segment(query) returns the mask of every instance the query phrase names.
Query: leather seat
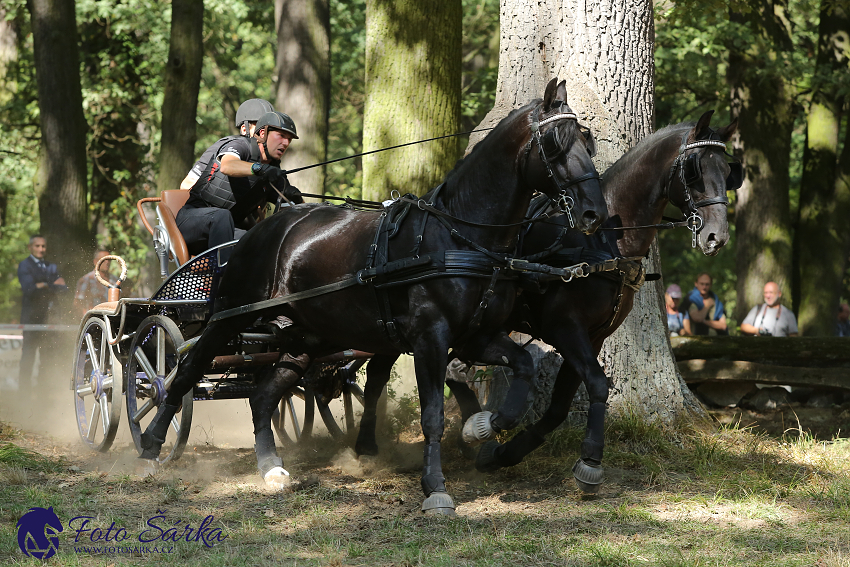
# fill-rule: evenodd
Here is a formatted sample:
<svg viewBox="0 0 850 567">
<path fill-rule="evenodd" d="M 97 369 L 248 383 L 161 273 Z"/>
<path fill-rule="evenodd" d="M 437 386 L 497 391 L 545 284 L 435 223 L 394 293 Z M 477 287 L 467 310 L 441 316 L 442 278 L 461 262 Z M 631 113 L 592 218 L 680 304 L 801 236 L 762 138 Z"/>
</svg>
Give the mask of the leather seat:
<svg viewBox="0 0 850 567">
<path fill-rule="evenodd" d="M 191 258 L 184 239 L 176 224 L 176 217 L 178 212 L 186 202 L 190 195 L 190 191 L 184 190 L 166 190 L 161 192 L 161 200 L 157 206 L 157 214 L 162 225 L 168 233 L 171 245 L 171 252 L 176 258 L 178 265 L 183 265 Z"/>
</svg>

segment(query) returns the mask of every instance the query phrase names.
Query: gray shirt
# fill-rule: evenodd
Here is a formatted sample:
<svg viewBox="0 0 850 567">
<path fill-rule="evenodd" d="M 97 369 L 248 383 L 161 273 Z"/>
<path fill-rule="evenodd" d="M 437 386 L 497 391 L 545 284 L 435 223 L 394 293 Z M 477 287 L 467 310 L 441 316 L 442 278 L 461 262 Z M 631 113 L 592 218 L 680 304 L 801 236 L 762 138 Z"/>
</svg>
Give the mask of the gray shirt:
<svg viewBox="0 0 850 567">
<path fill-rule="evenodd" d="M 758 329 L 763 327 L 773 336 L 782 337 L 798 333 L 796 318 L 791 310 L 781 305 L 770 308 L 765 303 L 752 308 L 742 323 L 752 325 Z"/>
</svg>

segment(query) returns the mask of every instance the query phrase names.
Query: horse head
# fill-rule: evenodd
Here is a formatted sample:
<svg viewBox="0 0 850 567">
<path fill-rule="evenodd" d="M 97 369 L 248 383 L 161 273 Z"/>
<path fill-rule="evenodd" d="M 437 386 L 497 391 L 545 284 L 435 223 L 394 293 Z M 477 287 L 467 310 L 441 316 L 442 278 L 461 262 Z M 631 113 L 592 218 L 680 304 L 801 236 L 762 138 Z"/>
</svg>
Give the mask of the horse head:
<svg viewBox="0 0 850 567">
<path fill-rule="evenodd" d="M 567 215 L 571 226 L 575 226 L 587 234 L 593 233 L 608 217 L 607 207 L 601 190 L 600 177 L 591 158 L 596 154 L 595 142 L 589 129 L 578 124 L 577 117 L 568 105 L 565 81 L 559 81 L 555 78 L 550 81 L 546 88 L 543 99 L 528 113 L 532 135 L 527 145 L 525 171 L 535 187 L 555 201 L 559 209 Z M 537 148 L 537 152 L 531 151 L 533 146 Z"/>
<path fill-rule="evenodd" d="M 668 186 L 670 201 L 688 217 L 689 225 L 694 235 L 694 244 L 699 246 L 705 255 L 714 256 L 729 240 L 727 212 L 728 201 L 725 191 L 737 189 L 742 184 L 743 172 L 741 164 L 726 152 L 726 144 L 737 130 L 737 119 L 724 127 L 714 130 L 708 125 L 714 111 L 708 111 L 702 115 L 693 128 L 685 134 L 677 156 L 670 171 Z M 726 156 L 732 157 L 733 162 L 728 162 Z"/>
</svg>

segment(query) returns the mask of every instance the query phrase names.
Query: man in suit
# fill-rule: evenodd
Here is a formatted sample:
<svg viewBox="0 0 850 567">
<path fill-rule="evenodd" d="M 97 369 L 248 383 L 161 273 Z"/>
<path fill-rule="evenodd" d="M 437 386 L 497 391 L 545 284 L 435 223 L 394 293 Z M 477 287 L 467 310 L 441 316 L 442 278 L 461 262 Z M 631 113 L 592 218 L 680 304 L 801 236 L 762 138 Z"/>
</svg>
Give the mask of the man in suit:
<svg viewBox="0 0 850 567">
<path fill-rule="evenodd" d="M 45 260 L 47 246 L 45 238 L 39 235 L 30 237 L 29 250 L 31 254 L 18 265 L 18 277 L 23 293 L 21 324 L 47 324 L 50 307 L 57 295 L 68 291 L 63 278 L 59 273 L 56 265 Z M 42 350 L 42 369 L 49 349 L 49 334 L 43 331 L 32 331 L 24 330 L 22 354 L 20 365 L 19 382 L 19 393 L 28 396 L 31 389 L 31 376 L 36 352 L 42 347 L 48 347 Z M 44 372 L 39 373 L 44 377 Z M 46 383 L 42 378 L 42 384 Z"/>
</svg>

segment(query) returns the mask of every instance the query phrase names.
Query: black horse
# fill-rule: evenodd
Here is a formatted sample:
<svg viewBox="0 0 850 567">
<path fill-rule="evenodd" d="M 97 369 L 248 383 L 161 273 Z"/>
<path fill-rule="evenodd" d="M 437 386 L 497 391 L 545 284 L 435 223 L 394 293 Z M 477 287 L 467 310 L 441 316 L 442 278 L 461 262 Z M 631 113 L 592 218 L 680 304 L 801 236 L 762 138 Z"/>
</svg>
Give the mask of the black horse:
<svg viewBox="0 0 850 567">
<path fill-rule="evenodd" d="M 608 381 L 597 360 L 603 341 L 617 329 L 633 307 L 634 293 L 642 283 L 643 274 L 638 265 L 623 264 L 624 271 L 598 273 L 569 283 L 550 284 L 543 294 L 523 293 L 508 322 L 508 328 L 531 333 L 557 349 L 564 359 L 553 389 L 550 405 L 540 420 L 502 446 L 492 440 L 497 429 L 489 412 L 482 412 L 477 399 L 464 382 L 446 381 L 458 400 L 465 421 L 464 438 L 475 442 L 488 440 L 478 453 L 475 467 L 484 472 L 515 465 L 545 441 L 545 437 L 566 419 L 572 400 L 581 382 L 585 383 L 590 399 L 586 437 L 581 446 L 581 456 L 572 470 L 581 489 L 594 492 L 602 481 L 602 460 Z M 737 121 L 715 131 L 708 126 L 712 112 L 705 113 L 696 124 L 686 123 L 669 126 L 642 140 L 604 173 L 602 187 L 610 213 L 619 216 L 624 228 L 658 224 L 669 200 L 691 219 L 695 240 L 706 255 L 715 255 L 728 240 L 726 190 L 739 187 L 743 175 L 739 164 L 726 164 L 725 145 L 737 128 Z M 637 257 L 646 256 L 657 229 L 622 230 L 624 235 L 618 243 L 611 232 L 601 231 L 591 236 L 564 230 L 567 220 L 557 215 L 545 223 L 535 224 L 524 238 L 523 253 L 529 256 L 550 249 L 555 241 L 564 246 L 564 264 L 576 263 L 570 257 L 578 247 L 607 254 Z M 375 441 L 375 408 L 395 358 L 374 357 L 367 368 L 364 411 L 356 447 L 357 453 L 373 454 L 378 450 Z M 559 264 L 558 253 L 540 261 Z"/>
<path fill-rule="evenodd" d="M 200 379 L 211 360 L 237 333 L 255 323 L 260 315 L 266 322 L 283 315 L 295 323 L 284 331 L 287 342 L 280 350 L 317 357 L 349 347 L 392 356 L 409 349 L 414 354 L 425 444 L 422 486 L 426 497 L 422 510 L 452 514 L 455 506 L 445 487 L 440 458 L 440 442 L 443 432 L 443 386 L 450 347 L 476 360 L 502 364 L 509 361 L 516 374 L 517 395 L 528 390 L 533 371 L 532 358 L 502 330 L 517 294 L 514 280 L 503 278 L 498 259 L 513 251 L 526 210 L 535 188 L 559 200 L 581 231 L 592 233 L 608 216 L 586 137 L 566 103 L 565 83 L 549 82 L 543 97 L 508 115 L 447 177 L 444 184 L 399 213 L 397 208 L 384 213 L 321 205 L 302 205 L 266 220 L 245 235 L 236 246 L 217 293 L 215 315 L 181 365 L 166 398 L 144 434 L 142 458 L 157 459 L 169 423 L 183 395 Z M 278 401 L 302 370 L 284 360 L 251 398 L 258 463 L 262 475 L 286 475 L 275 449 L 269 420 Z M 448 272 L 450 251 L 455 251 L 451 258 L 474 256 L 471 265 L 484 259 L 493 262 L 485 274 L 457 275 Z M 374 284 L 380 281 L 379 271 L 390 272 L 392 266 L 409 276 L 404 284 L 378 289 Z M 447 271 L 417 282 L 417 266 L 429 267 L 442 258 Z M 285 303 L 277 304 L 273 299 L 321 288 L 329 293 Z M 506 428 L 521 418 L 520 407 L 509 406 L 501 413 Z M 387 245 L 382 251 L 379 242 L 382 234 Z M 360 270 L 374 266 L 368 277 Z"/>
</svg>

